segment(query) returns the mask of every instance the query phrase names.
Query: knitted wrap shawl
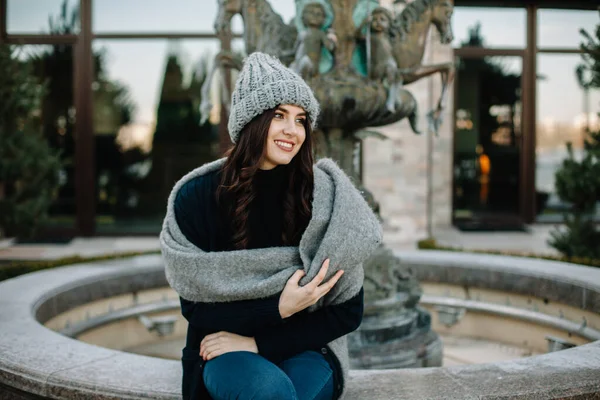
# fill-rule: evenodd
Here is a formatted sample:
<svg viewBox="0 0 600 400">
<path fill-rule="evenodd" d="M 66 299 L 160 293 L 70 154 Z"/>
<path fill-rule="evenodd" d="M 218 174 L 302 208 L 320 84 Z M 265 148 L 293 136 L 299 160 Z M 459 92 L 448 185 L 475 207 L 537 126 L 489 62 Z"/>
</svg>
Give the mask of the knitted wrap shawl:
<svg viewBox="0 0 600 400">
<path fill-rule="evenodd" d="M 220 159 L 193 170 L 176 183 L 168 199 L 167 211 L 160 236 L 161 249 L 165 263 L 166 277 L 172 288 L 184 299 L 199 302 L 227 302 L 268 297 L 282 291 L 287 281 L 297 269 L 304 269 L 307 275 L 299 282 L 303 286 L 315 277 L 325 259 L 330 258 L 330 263 L 326 280 L 343 268 L 344 274 L 331 291 L 317 303 L 310 307 L 309 311 L 331 304 L 338 304 L 348 300 L 357 294 L 362 286 L 364 276 L 362 264 L 382 241 L 382 233 L 379 221 L 360 193 L 341 169 L 330 159 L 321 159 L 314 167 L 314 187 L 311 219 L 297 247 L 277 247 L 217 252 L 205 252 L 189 242 L 179 228 L 174 214 L 174 203 L 178 191 L 189 180 L 221 168 L 226 159 Z M 327 344 L 340 362 L 345 382 L 349 369 L 348 351 L 345 335 Z"/>
</svg>

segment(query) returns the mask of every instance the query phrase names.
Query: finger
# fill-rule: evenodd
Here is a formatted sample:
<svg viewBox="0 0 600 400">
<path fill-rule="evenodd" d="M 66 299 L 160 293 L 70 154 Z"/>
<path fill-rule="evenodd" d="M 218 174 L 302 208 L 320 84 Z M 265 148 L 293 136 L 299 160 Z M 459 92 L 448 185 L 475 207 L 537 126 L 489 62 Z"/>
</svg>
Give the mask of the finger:
<svg viewBox="0 0 600 400">
<path fill-rule="evenodd" d="M 295 271 L 293 275 L 288 279 L 288 283 L 290 283 L 296 286 L 298 286 L 299 282 L 300 279 L 306 274 L 304 270 L 300 269 L 296 271 Z"/>
<path fill-rule="evenodd" d="M 208 360 L 212 359 L 227 352 L 227 351 L 224 350 L 225 348 L 221 346 L 216 346 L 212 348 L 207 350 L 205 355 L 205 359 Z"/>
<path fill-rule="evenodd" d="M 205 346 L 204 351 L 205 354 L 209 353 L 216 350 L 216 349 L 220 348 L 220 345 L 216 343 L 209 346 Z"/>
<path fill-rule="evenodd" d="M 204 357 L 205 357 L 209 349 L 214 347 L 214 344 L 211 344 L 210 346 L 207 344 L 203 344 L 205 345 L 201 345 L 200 351 L 200 355 Z"/>
<path fill-rule="evenodd" d="M 313 279 L 307 286 L 309 286 L 314 289 L 320 285 L 326 276 L 330 261 L 329 259 L 326 259 L 322 265 L 322 266 L 317 275 Z"/>
<path fill-rule="evenodd" d="M 213 339 L 214 338 L 219 336 L 223 332 L 216 332 L 218 333 L 214 333 L 206 335 L 202 341 L 202 342 Z"/>
<path fill-rule="evenodd" d="M 216 343 L 219 343 L 223 341 L 225 336 L 221 334 L 211 334 L 213 335 L 206 336 L 201 343 L 201 346 L 206 347 L 213 345 Z"/>
<path fill-rule="evenodd" d="M 319 296 L 321 297 L 328 293 L 335 285 L 339 280 L 342 276 L 344 272 L 343 270 L 339 270 L 329 281 L 318 287 L 323 290 L 321 295 Z"/>
<path fill-rule="evenodd" d="M 211 335 L 206 335 L 208 336 L 205 336 L 201 342 L 201 347 L 209 340 L 210 340 Z"/>
<path fill-rule="evenodd" d="M 206 347 L 206 345 L 218 339 L 216 337 L 212 335 L 207 335 L 201 342 L 201 348 L 202 346 Z"/>
<path fill-rule="evenodd" d="M 220 346 L 216 345 L 211 345 L 213 346 L 207 347 L 205 348 L 203 353 L 202 355 L 204 359 L 207 359 L 210 354 L 214 354 L 216 352 L 220 351 Z"/>
<path fill-rule="evenodd" d="M 207 353 L 206 361 L 208 361 L 220 355 L 221 355 L 221 351 L 217 350 L 215 350 L 215 351 L 208 354 Z"/>
<path fill-rule="evenodd" d="M 344 270 L 340 270 L 336 272 L 336 274 L 326 283 L 332 287 L 339 281 L 344 273 Z"/>
</svg>

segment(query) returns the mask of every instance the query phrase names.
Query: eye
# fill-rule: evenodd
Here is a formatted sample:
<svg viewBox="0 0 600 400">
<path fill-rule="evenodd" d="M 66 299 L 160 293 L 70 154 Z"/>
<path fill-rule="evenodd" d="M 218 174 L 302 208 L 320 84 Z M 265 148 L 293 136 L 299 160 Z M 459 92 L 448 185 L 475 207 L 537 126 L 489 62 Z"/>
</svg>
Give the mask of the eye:
<svg viewBox="0 0 600 400">
<path fill-rule="evenodd" d="M 296 118 L 296 123 L 298 123 L 304 125 L 304 124 L 306 120 L 305 118 L 298 118 L 297 120 Z"/>
<path fill-rule="evenodd" d="M 277 114 L 276 112 L 274 118 L 278 119 L 282 119 L 284 117 L 282 113 L 277 112 Z"/>
</svg>

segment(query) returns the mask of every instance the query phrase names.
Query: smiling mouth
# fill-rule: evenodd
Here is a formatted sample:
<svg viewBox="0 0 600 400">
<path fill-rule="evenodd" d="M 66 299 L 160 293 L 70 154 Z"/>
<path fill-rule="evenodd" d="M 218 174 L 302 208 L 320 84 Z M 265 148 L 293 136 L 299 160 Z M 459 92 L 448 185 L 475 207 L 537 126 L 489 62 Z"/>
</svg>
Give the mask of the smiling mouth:
<svg viewBox="0 0 600 400">
<path fill-rule="evenodd" d="M 273 142 L 281 149 L 287 152 L 291 152 L 294 146 L 292 143 L 285 142 L 276 140 Z"/>
</svg>

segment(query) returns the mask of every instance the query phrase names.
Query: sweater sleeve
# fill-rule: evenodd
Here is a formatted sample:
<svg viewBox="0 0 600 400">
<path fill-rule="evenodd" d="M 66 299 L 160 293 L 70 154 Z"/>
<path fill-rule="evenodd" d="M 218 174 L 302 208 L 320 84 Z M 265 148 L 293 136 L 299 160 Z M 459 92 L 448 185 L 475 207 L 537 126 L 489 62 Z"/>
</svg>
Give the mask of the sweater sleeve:
<svg viewBox="0 0 600 400">
<path fill-rule="evenodd" d="M 279 295 L 261 299 L 223 303 L 203 303 L 189 301 L 180 297 L 182 314 L 190 324 L 199 329 L 206 331 L 221 331 L 238 332 L 248 325 L 248 321 L 257 320 L 265 324 L 276 323 L 282 321 L 279 312 Z M 216 203 L 210 200 L 215 188 L 210 176 L 201 176 L 184 184 L 177 194 L 174 206 L 175 215 L 179 228 L 188 240 L 203 251 L 212 251 L 219 247 L 217 231 L 217 223 L 214 219 Z"/>
<path fill-rule="evenodd" d="M 287 319 L 283 324 L 265 329 L 254 337 L 258 348 L 259 354 L 276 364 L 299 353 L 309 350 L 315 350 L 323 347 L 330 342 L 357 329 L 362 321 L 364 302 L 364 291 L 362 287 L 357 295 L 343 303 L 324 307 L 313 312 L 299 313 Z"/>
<path fill-rule="evenodd" d="M 225 331 L 242 335 L 250 335 L 249 329 L 258 323 L 266 325 L 272 325 L 276 324 L 282 320 L 278 310 L 279 299 L 279 295 L 263 299 L 238 301 L 225 303 L 206 303 L 192 302 L 181 298 L 181 306 L 182 314 L 190 324 L 196 328 L 204 331 L 213 332 Z"/>
<path fill-rule="evenodd" d="M 180 229 L 188 241 L 192 243 L 197 247 L 208 252 L 209 240 L 208 236 L 209 227 L 206 226 L 206 222 L 204 217 L 205 213 L 204 209 L 207 205 L 208 195 L 206 178 L 201 176 L 184 184 L 179 190 L 175 199 L 174 206 L 175 218 Z"/>
</svg>

